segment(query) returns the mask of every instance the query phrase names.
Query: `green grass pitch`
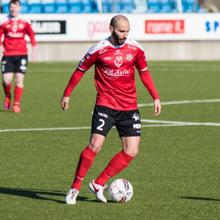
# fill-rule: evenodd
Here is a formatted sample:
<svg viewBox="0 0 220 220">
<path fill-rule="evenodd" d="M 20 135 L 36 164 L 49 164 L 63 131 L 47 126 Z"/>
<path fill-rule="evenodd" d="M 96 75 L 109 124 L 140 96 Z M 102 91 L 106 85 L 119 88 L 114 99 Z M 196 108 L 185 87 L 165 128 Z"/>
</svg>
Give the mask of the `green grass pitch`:
<svg viewBox="0 0 220 220">
<path fill-rule="evenodd" d="M 26 76 L 24 93 L 21 114 L 16 114 L 2 111 L 3 97 L 3 90 L 0 95 L 0 219 L 78 219 L 82 220 L 111 219 L 170 220 L 174 219 L 181 220 L 203 219 L 208 220 L 220 219 L 220 147 L 220 91 L 219 87 L 220 77 L 220 62 L 150 62 L 149 66 L 163 103 L 162 114 L 156 119 L 153 115 L 153 110 L 152 106 L 140 108 L 142 119 L 147 120 L 158 120 L 163 122 L 143 122 L 142 135 L 142 140 L 139 153 L 128 169 L 119 174 L 116 178 L 126 178 L 132 183 L 134 190 L 134 195 L 131 201 L 125 204 L 113 203 L 106 194 L 109 201 L 106 205 L 98 202 L 93 194 L 89 193 L 87 187 L 89 182 L 98 175 L 113 155 L 122 148 L 116 130 L 112 129 L 107 138 L 104 148 L 97 157 L 93 166 L 85 179 L 76 206 L 69 206 L 64 203 L 64 197 L 71 183 L 80 152 L 88 144 L 92 112 L 95 100 L 95 92 L 93 78 L 93 69 L 89 70 L 71 96 L 71 110 L 61 111 L 59 101 L 76 63 L 31 63 Z M 152 100 L 141 83 L 137 73 L 137 87 L 139 104 L 152 104 Z M 56 130 L 58 128 L 69 128 L 81 127 L 85 129 L 71 130 Z M 188 99 L 189 103 L 183 104 L 184 100 Z M 167 102 L 174 102 L 168 106 Z M 191 124 L 183 124 L 187 121 Z M 200 101 L 194 103 L 195 99 Z M 44 130 L 33 130 L 40 128 Z M 26 131 L 20 129 L 31 129 Z"/>
</svg>

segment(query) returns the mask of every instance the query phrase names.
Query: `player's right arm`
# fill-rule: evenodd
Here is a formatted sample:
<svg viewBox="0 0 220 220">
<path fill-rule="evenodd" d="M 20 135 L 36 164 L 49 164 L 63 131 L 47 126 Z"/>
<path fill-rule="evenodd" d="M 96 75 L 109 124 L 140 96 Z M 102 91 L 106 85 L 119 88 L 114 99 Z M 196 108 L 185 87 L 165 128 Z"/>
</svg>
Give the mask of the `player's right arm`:
<svg viewBox="0 0 220 220">
<path fill-rule="evenodd" d="M 70 98 L 69 98 L 73 90 L 79 82 L 83 76 L 84 74 L 85 73 L 78 69 L 76 69 L 73 73 L 69 81 L 69 82 L 64 91 L 63 97 L 61 99 L 61 107 L 63 110 L 67 110 L 69 108 L 69 104 Z"/>
<path fill-rule="evenodd" d="M 64 92 L 64 93 L 61 99 L 61 107 L 63 110 L 67 110 L 69 108 L 70 96 L 72 92 L 83 76 L 86 71 L 94 64 L 97 58 L 97 52 L 98 51 L 94 50 L 95 44 L 94 46 L 90 48 L 90 49 L 80 62 L 76 70 L 73 72 L 68 84 L 65 89 Z"/>
<path fill-rule="evenodd" d="M 3 54 L 5 50 L 4 49 L 3 43 L 2 40 L 4 34 L 4 30 L 2 22 L 0 25 L 0 50 L 1 54 Z"/>
</svg>

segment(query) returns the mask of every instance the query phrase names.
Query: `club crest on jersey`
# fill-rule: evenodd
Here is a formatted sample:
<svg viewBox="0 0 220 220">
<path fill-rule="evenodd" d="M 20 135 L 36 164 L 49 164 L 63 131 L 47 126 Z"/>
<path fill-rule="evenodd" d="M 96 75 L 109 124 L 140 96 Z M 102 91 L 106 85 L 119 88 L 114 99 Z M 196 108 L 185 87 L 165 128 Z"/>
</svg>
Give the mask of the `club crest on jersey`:
<svg viewBox="0 0 220 220">
<path fill-rule="evenodd" d="M 122 56 L 116 56 L 115 60 L 114 61 L 115 66 L 119 68 L 119 66 L 120 68 L 123 63 L 123 59 Z"/>
<path fill-rule="evenodd" d="M 12 30 L 13 32 L 17 32 L 18 26 L 16 23 L 14 25 L 13 23 Z"/>
<path fill-rule="evenodd" d="M 131 61 L 133 59 L 133 55 L 131 54 L 127 54 L 126 56 L 126 60 Z"/>
<path fill-rule="evenodd" d="M 23 29 L 24 28 L 24 24 L 19 24 L 18 27 L 19 29 Z"/>
</svg>

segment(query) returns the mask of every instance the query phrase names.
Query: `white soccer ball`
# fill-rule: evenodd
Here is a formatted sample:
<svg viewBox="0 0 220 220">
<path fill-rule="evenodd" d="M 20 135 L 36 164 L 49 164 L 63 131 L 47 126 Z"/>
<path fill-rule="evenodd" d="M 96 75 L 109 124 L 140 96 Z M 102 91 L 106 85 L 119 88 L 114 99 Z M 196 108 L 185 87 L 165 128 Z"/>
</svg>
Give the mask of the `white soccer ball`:
<svg viewBox="0 0 220 220">
<path fill-rule="evenodd" d="M 108 189 L 109 194 L 112 199 L 116 202 L 123 203 L 127 202 L 132 198 L 133 194 L 133 188 L 131 184 L 128 180 L 124 179 L 115 179 L 110 185 Z"/>
</svg>

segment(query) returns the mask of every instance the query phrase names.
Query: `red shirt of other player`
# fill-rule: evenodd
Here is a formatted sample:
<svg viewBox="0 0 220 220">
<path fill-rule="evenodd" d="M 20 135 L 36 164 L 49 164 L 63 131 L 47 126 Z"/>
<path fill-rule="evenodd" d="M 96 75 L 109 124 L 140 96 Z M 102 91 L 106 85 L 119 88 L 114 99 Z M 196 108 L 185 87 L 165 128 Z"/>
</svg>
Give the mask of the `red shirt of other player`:
<svg viewBox="0 0 220 220">
<path fill-rule="evenodd" d="M 24 77 L 27 67 L 28 61 L 26 41 L 25 37 L 29 36 L 31 42 L 32 48 L 32 59 L 35 60 L 36 52 L 35 53 L 36 43 L 35 36 L 30 23 L 28 20 L 21 18 L 19 14 L 20 10 L 21 4 L 19 0 L 11 0 L 9 3 L 9 15 L 1 22 L 0 27 L 0 47 L 3 54 L 1 65 L 3 82 L 3 86 L 5 94 L 4 109 L 6 111 L 10 110 L 11 104 L 11 93 L 10 93 L 13 76 L 15 76 L 15 83 L 14 96 L 13 111 L 18 113 L 21 109 L 20 104 L 23 91 Z"/>
<path fill-rule="evenodd" d="M 35 34 L 34 33 L 30 23 L 27 19 L 22 18 L 19 14 L 19 12 L 20 8 L 18 4 L 11 4 L 10 7 L 10 13 L 2 22 L 1 20 L 0 29 L 0 40 L 3 36 L 4 38 L 2 43 L 2 39 L 0 42 L 1 48 L 2 46 L 3 55 L 8 56 L 27 55 L 27 47 L 26 45 L 27 43 L 25 38 L 27 34 L 30 38 L 31 43 L 33 47 L 36 46 Z"/>
</svg>

